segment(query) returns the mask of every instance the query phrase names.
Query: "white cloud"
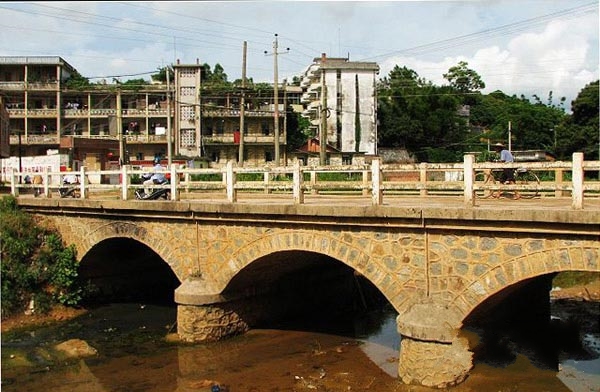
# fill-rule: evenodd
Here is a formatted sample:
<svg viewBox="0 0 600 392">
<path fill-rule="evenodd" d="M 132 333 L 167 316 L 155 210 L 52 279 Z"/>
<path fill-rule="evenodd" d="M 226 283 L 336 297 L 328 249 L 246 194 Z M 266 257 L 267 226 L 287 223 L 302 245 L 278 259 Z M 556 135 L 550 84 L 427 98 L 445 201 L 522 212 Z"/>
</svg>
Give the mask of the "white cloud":
<svg viewBox="0 0 600 392">
<path fill-rule="evenodd" d="M 394 65 L 406 66 L 414 70 L 421 76 L 439 85 L 448 83 L 442 76 L 451 67 L 462 61 L 468 62 L 468 67 L 476 71 L 486 83 L 485 94 L 498 89 L 509 95 L 521 95 L 530 96 L 535 94 L 544 99 L 552 90 L 556 105 L 561 96 L 567 97 L 567 110 L 571 102 L 585 85 L 599 78 L 597 51 L 591 53 L 590 47 L 598 41 L 598 31 L 596 15 L 585 18 L 574 20 L 561 20 L 549 22 L 542 31 L 534 33 L 523 33 L 513 38 L 503 48 L 496 45 L 478 49 L 470 55 L 457 55 L 446 57 L 437 61 L 424 61 L 414 57 L 398 57 L 388 58 L 380 64 L 383 76 L 387 75 Z"/>
</svg>

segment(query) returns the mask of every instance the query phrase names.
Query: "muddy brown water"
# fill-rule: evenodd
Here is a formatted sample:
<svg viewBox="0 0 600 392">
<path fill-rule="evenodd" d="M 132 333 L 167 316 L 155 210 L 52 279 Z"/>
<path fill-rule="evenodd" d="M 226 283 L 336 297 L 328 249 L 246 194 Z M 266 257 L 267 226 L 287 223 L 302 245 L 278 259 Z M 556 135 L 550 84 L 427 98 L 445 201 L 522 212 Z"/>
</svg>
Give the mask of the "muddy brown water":
<svg viewBox="0 0 600 392">
<path fill-rule="evenodd" d="M 406 392 L 434 391 L 428 388 L 400 384 L 393 375 L 397 367 L 399 338 L 395 330 L 395 315 L 389 311 L 381 311 L 359 320 L 344 321 L 344 328 L 330 326 L 317 332 L 300 325 L 271 329 L 254 329 L 242 336 L 211 344 L 181 344 L 168 342 L 165 337 L 173 328 L 176 312 L 175 307 L 133 304 L 114 304 L 93 309 L 83 316 L 49 327 L 22 330 L 2 334 L 2 391 L 53 392 L 95 392 L 108 391 L 123 392 L 150 391 L 165 392 L 218 391 L 255 392 L 304 391 L 357 391 Z M 588 392 L 600 390 L 600 362 L 593 348 L 586 351 L 589 355 L 561 354 L 565 365 L 570 361 L 585 363 L 592 369 L 583 373 L 566 365 L 559 371 L 538 364 L 525 353 L 517 353 L 508 360 L 478 360 L 466 381 L 447 391 L 466 392 L 484 391 L 505 392 L 560 392 L 565 391 Z M 98 351 L 97 355 L 84 358 L 64 358 L 52 349 L 56 344 L 72 338 L 83 339 Z M 600 331 L 594 330 L 590 334 L 597 344 Z"/>
</svg>

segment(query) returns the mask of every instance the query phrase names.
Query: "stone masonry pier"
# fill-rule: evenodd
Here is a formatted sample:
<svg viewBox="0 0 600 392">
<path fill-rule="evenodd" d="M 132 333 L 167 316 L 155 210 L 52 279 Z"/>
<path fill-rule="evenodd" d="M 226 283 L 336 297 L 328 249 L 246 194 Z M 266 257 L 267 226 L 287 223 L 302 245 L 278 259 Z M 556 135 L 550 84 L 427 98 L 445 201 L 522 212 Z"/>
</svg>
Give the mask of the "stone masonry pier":
<svg viewBox="0 0 600 392">
<path fill-rule="evenodd" d="M 283 252 L 300 252 L 328 256 L 350 267 L 370 281 L 387 299 L 398 312 L 397 324 L 402 340 L 398 371 L 399 379 L 406 383 L 445 387 L 463 381 L 472 366 L 472 355 L 467 341 L 460 334 L 465 319 L 489 298 L 525 281 L 563 271 L 585 271 L 600 272 L 600 207 L 577 210 L 538 201 L 511 201 L 472 208 L 449 203 L 443 199 L 388 199 L 385 205 L 361 205 L 350 198 L 341 197 L 336 199 L 307 200 L 304 204 L 290 204 L 272 199 L 233 203 L 200 200 L 153 202 L 108 200 L 18 199 L 22 208 L 54 223 L 67 243 L 75 245 L 80 259 L 100 242 L 114 238 L 128 238 L 147 245 L 168 264 L 181 283 L 174 294 L 178 306 L 178 333 L 184 341 L 210 341 L 241 333 L 251 327 L 252 321 L 234 306 L 236 300 L 250 295 L 247 287 L 231 286 L 231 282 L 242 270 L 261 258 L 275 258 Z"/>
</svg>

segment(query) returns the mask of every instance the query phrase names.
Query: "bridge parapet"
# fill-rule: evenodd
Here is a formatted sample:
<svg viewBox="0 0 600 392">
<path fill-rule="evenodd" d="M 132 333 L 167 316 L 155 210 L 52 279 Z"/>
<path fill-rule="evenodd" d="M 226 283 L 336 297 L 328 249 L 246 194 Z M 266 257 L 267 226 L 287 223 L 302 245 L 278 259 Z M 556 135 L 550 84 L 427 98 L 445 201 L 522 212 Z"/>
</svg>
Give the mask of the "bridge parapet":
<svg viewBox="0 0 600 392">
<path fill-rule="evenodd" d="M 575 153 L 572 162 L 561 162 L 475 163 L 473 155 L 466 155 L 463 163 L 384 165 L 374 159 L 371 165 L 330 167 L 307 167 L 297 164 L 290 167 L 237 167 L 231 162 L 223 169 L 201 169 L 181 168 L 175 165 L 163 172 L 172 179 L 170 184 L 154 186 L 169 191 L 171 201 L 202 199 L 207 195 L 221 194 L 226 202 L 237 203 L 240 194 L 273 197 L 288 195 L 294 204 L 304 204 L 306 194 L 370 196 L 369 201 L 374 206 L 384 205 L 387 199 L 399 195 L 413 197 L 445 196 L 449 199 L 461 200 L 466 206 L 477 207 L 484 193 L 506 191 L 532 195 L 541 200 L 570 198 L 572 209 L 590 208 L 600 197 L 600 176 L 590 177 L 589 173 L 600 172 L 600 161 L 584 161 L 582 153 Z M 78 185 L 80 199 L 109 199 L 117 197 L 123 200 L 134 199 L 134 190 L 144 187 L 139 182 L 140 176 L 148 171 L 124 166 L 119 170 L 89 171 L 83 166 L 78 174 L 83 181 Z M 540 174 L 541 180 L 528 183 L 508 185 L 479 180 L 479 174 L 488 173 L 505 168 L 521 169 Z M 41 189 L 44 196 L 50 197 L 61 184 L 62 172 L 43 172 L 44 184 Z M 23 180 L 27 174 L 14 171 L 11 175 L 11 193 L 15 196 L 36 185 L 25 184 Z M 90 179 L 112 179 L 109 183 Z M 564 181 L 565 173 L 569 173 L 570 181 Z"/>
</svg>

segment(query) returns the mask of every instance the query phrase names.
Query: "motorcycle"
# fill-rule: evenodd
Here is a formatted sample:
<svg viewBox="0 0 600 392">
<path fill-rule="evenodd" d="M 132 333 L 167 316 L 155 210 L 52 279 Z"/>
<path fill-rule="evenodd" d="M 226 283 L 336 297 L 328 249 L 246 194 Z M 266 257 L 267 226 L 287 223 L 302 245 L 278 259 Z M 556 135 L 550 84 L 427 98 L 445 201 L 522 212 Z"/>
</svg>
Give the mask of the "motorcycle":
<svg viewBox="0 0 600 392">
<path fill-rule="evenodd" d="M 79 198 L 79 189 L 75 187 L 62 187 L 58 189 L 59 194 L 61 198 L 71 197 L 75 198 Z"/>
<path fill-rule="evenodd" d="M 148 195 L 144 189 L 136 189 L 135 196 L 137 200 L 154 200 L 163 199 L 168 200 L 170 195 L 170 189 L 166 188 L 160 188 L 156 189 L 152 189 Z M 159 183 L 154 183 L 157 185 L 167 185 L 171 182 L 165 179 L 165 180 Z"/>
<path fill-rule="evenodd" d="M 60 198 L 64 198 L 68 197 L 79 198 L 80 196 L 80 189 L 75 185 L 79 185 L 76 183 L 63 182 L 63 187 L 58 188 L 58 190 Z"/>
</svg>

